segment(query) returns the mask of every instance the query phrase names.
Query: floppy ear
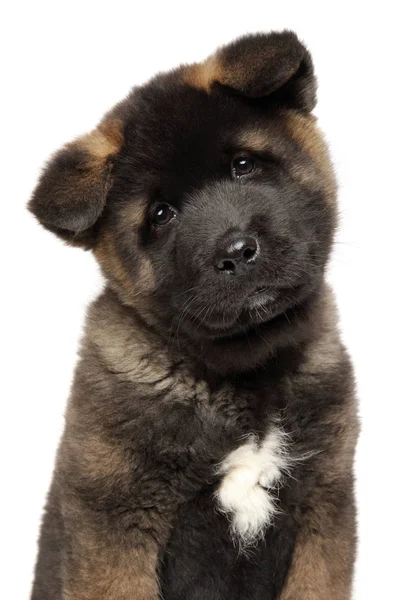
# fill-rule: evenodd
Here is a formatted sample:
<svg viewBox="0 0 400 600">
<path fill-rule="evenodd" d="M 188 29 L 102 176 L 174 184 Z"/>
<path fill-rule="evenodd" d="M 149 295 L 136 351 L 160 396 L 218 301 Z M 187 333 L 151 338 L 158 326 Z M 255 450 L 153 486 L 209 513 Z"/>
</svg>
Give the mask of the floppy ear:
<svg viewBox="0 0 400 600">
<path fill-rule="evenodd" d="M 221 48 L 204 62 L 191 67 L 186 78 L 187 83 L 205 89 L 210 93 L 215 86 L 224 86 L 249 98 L 264 98 L 271 103 L 308 112 L 313 109 L 316 103 L 316 83 L 311 56 L 294 32 L 284 31 L 265 34 L 257 34 L 245 36 Z"/>
<path fill-rule="evenodd" d="M 122 120 L 106 117 L 94 131 L 67 144 L 52 157 L 44 170 L 28 205 L 29 209 L 44 226 L 71 244 L 82 246 L 87 249 L 92 247 L 95 239 L 95 225 L 105 206 L 107 195 L 112 183 L 112 170 L 113 162 L 123 143 Z"/>
</svg>

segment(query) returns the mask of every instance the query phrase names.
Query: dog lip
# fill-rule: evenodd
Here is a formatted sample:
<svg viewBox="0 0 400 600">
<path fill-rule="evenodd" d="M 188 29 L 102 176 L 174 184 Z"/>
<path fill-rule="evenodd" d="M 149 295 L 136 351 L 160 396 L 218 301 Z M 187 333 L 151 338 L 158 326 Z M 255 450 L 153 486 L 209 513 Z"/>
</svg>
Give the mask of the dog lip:
<svg viewBox="0 0 400 600">
<path fill-rule="evenodd" d="M 262 293 L 267 290 L 267 286 L 258 286 L 249 296 L 249 298 L 259 295 L 261 293 Z"/>
<path fill-rule="evenodd" d="M 266 286 L 258 289 L 247 298 L 246 304 L 248 309 L 255 308 L 259 306 L 267 306 L 273 304 L 277 300 L 279 296 L 279 292 L 276 290 L 272 290 Z"/>
<path fill-rule="evenodd" d="M 297 296 L 303 287 L 301 283 L 297 285 L 277 287 L 272 287 L 267 285 L 259 286 L 248 296 L 244 305 L 244 309 L 251 311 L 260 307 L 264 307 L 265 309 L 272 310 L 281 302 L 288 298 L 293 298 Z"/>
<path fill-rule="evenodd" d="M 279 288 L 273 287 L 269 285 L 264 285 L 256 287 L 247 297 L 245 304 L 253 304 L 257 305 L 262 304 L 267 304 L 275 301 L 283 290 Z"/>
<path fill-rule="evenodd" d="M 298 291 L 298 290 L 302 288 L 302 282 L 292 285 L 273 285 L 265 285 L 256 287 L 247 297 L 248 299 L 258 297 L 262 295 L 269 296 L 276 298 L 279 294 L 294 293 Z"/>
<path fill-rule="evenodd" d="M 271 295 L 271 296 L 275 295 L 276 297 L 276 291 L 271 289 L 266 285 L 262 286 L 259 286 L 248 296 L 249 300 L 250 298 L 254 298 L 267 293 Z"/>
</svg>

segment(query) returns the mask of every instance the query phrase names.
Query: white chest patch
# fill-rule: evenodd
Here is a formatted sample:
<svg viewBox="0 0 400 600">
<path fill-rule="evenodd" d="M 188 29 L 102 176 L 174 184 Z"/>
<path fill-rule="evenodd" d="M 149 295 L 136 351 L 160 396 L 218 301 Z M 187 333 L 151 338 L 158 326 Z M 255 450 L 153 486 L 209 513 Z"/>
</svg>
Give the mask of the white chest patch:
<svg viewBox="0 0 400 600">
<path fill-rule="evenodd" d="M 220 510 L 227 514 L 231 520 L 231 527 L 232 533 L 244 547 L 256 542 L 262 534 L 266 527 L 270 524 L 277 509 L 274 490 L 284 475 L 288 471 L 289 461 L 287 446 L 287 436 L 279 427 L 273 426 L 263 440 L 257 443 L 255 437 L 248 438 L 246 442 L 228 455 L 223 461 L 218 470 L 223 477 L 217 493 L 217 498 Z"/>
</svg>

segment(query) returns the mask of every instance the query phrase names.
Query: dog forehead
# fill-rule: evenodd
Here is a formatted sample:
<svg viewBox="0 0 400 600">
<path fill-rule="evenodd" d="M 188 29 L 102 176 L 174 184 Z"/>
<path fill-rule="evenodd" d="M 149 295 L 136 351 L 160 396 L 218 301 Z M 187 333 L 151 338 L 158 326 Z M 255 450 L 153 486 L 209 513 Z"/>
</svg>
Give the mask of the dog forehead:
<svg viewBox="0 0 400 600">
<path fill-rule="evenodd" d="M 159 164 L 166 168 L 171 165 L 190 163 L 191 168 L 195 167 L 196 160 L 200 155 L 208 162 L 220 157 L 223 152 L 227 153 L 240 149 L 257 151 L 271 148 L 291 138 L 290 132 L 284 127 L 285 119 L 279 111 L 268 110 L 240 98 L 222 93 L 208 94 L 184 84 L 156 86 L 152 84 L 142 89 L 133 101 L 136 102 L 134 117 L 127 127 L 126 148 L 133 160 L 137 154 L 140 164 Z"/>
<path fill-rule="evenodd" d="M 180 140 L 187 142 L 188 150 L 193 140 L 200 140 L 208 137 L 210 142 L 216 139 L 222 129 L 226 129 L 246 118 L 246 111 L 238 111 L 240 101 L 232 98 L 224 98 L 219 95 L 208 95 L 185 84 L 173 85 L 149 83 L 131 100 L 135 105 L 134 116 L 130 128 L 131 137 L 139 142 L 146 142 L 150 144 L 155 144 L 166 151 L 177 145 Z"/>
<path fill-rule="evenodd" d="M 139 90 L 131 98 L 132 112 L 125 126 L 125 144 L 118 161 L 118 173 L 121 178 L 132 183 L 133 188 L 140 187 L 146 189 L 159 186 L 174 187 L 179 184 L 179 180 L 189 180 L 196 183 L 199 178 L 203 179 L 207 172 L 212 171 L 221 160 L 221 152 L 232 129 L 233 102 L 225 102 L 220 98 L 209 96 L 184 84 L 178 85 L 157 85 L 151 84 Z"/>
</svg>

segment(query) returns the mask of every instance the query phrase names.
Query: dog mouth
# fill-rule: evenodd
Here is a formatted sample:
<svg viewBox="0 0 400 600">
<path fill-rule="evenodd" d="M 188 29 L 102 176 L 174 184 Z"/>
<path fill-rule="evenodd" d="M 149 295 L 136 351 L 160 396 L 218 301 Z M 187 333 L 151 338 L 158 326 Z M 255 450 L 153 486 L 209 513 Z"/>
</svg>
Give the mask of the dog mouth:
<svg viewBox="0 0 400 600">
<path fill-rule="evenodd" d="M 195 314 L 188 316 L 188 333 L 193 333 L 196 337 L 217 338 L 228 337 L 245 332 L 248 330 L 263 324 L 283 313 L 304 296 L 304 284 L 299 285 L 275 287 L 264 285 L 260 285 L 244 296 L 242 300 L 230 305 L 225 309 L 217 306 L 213 311 L 205 312 L 208 318 L 203 318 Z"/>
<path fill-rule="evenodd" d="M 274 302 L 278 299 L 279 295 L 279 291 L 271 289 L 267 286 L 258 286 L 247 298 L 247 304 L 250 308 L 254 308 L 258 306 L 268 305 Z"/>
</svg>

